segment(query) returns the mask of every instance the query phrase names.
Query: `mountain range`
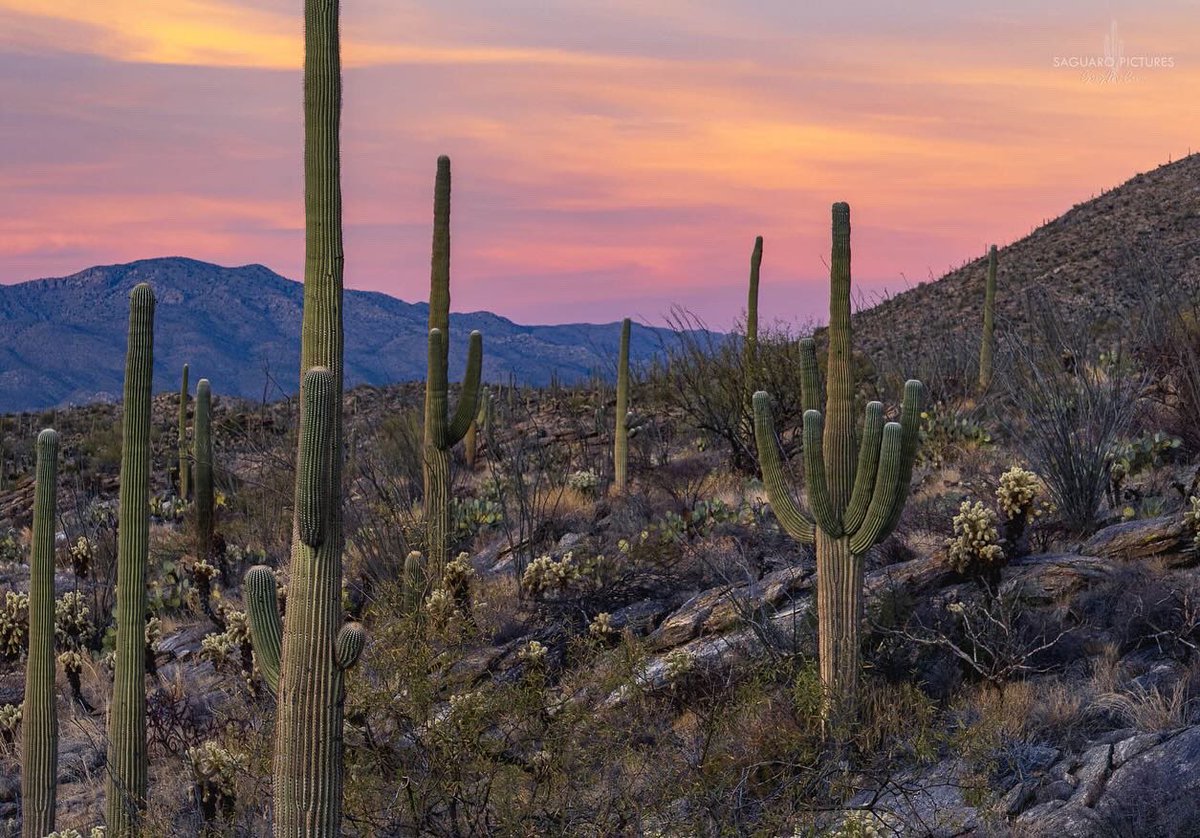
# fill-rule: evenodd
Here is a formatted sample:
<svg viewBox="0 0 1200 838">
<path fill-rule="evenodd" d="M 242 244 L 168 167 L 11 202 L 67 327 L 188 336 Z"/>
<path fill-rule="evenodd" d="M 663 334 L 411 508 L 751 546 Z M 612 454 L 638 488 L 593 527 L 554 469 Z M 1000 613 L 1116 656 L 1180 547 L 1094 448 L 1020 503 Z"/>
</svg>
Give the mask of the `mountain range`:
<svg viewBox="0 0 1200 838">
<path fill-rule="evenodd" d="M 156 258 L 118 265 L 93 267 L 69 276 L 0 286 L 0 414 L 121 398 L 129 293 L 136 284 L 149 281 L 156 293 L 154 390 L 178 389 L 182 365 L 189 363 L 193 382 L 202 376 L 213 381 L 214 392 L 254 399 L 278 397 L 297 388 L 303 286 L 259 265 L 225 267 L 185 258 Z M 452 382 L 464 372 L 469 331 L 478 330 L 484 334 L 484 379 L 506 383 L 511 373 L 522 384 L 545 385 L 555 377 L 565 383 L 599 374 L 615 374 L 620 323 L 525 326 L 488 312 L 452 313 L 450 353 Z M 428 305 L 408 302 L 380 293 L 346 290 L 344 314 L 346 386 L 425 379 Z M 670 331 L 632 325 L 630 361 L 644 362 L 659 353 Z"/>
</svg>

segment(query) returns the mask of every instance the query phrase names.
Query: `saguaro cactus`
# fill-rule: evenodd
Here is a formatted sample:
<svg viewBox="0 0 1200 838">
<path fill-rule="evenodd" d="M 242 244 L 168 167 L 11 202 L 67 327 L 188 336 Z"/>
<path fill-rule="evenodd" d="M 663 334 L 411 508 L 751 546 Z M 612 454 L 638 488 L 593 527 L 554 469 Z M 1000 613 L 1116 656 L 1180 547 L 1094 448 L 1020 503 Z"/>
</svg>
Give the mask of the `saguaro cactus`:
<svg viewBox="0 0 1200 838">
<path fill-rule="evenodd" d="M 197 558 L 207 561 L 212 559 L 214 526 L 213 460 L 211 430 L 211 387 L 208 379 L 202 379 L 197 383 L 194 426 L 195 494 L 196 522 L 196 542 Z"/>
<path fill-rule="evenodd" d="M 46 429 L 38 435 L 36 447 L 36 475 L 30 568 L 29 617 L 29 639 L 22 721 L 21 776 L 22 838 L 42 838 L 54 831 L 56 799 L 58 724 L 55 703 L 55 624 L 54 554 L 56 503 L 58 436 L 54 430 Z"/>
<path fill-rule="evenodd" d="M 274 762 L 274 834 L 279 838 L 332 838 L 340 833 L 342 810 L 342 670 L 352 662 L 351 651 L 363 641 L 361 629 L 342 632 L 341 590 L 343 523 L 341 511 L 343 335 L 342 313 L 343 263 L 339 147 L 341 92 L 338 0 L 305 0 L 304 127 L 306 250 L 301 356 L 301 415 L 312 428 L 299 441 L 297 484 L 312 485 L 314 463 L 324 463 L 320 492 L 307 492 L 295 508 L 287 616 L 282 628 L 268 626 L 261 606 L 254 634 L 257 654 L 265 659 L 273 654 L 264 638 L 279 638 L 278 693 Z M 248 594 L 263 587 L 262 570 L 252 570 L 247 579 Z M 317 416 L 326 416 L 328 432 L 314 438 Z"/>
<path fill-rule="evenodd" d="M 478 410 L 482 361 L 482 337 L 477 330 L 470 334 L 466 371 L 458 404 L 451 417 L 448 402 L 448 355 L 450 292 L 450 218 L 451 172 L 449 157 L 441 156 L 437 162 L 434 204 L 434 227 L 432 248 L 427 382 L 425 402 L 424 461 L 423 466 L 428 568 L 434 578 L 439 577 L 449 558 L 450 522 L 450 450 L 464 437 L 475 418 Z"/>
<path fill-rule="evenodd" d="M 983 325 L 979 363 L 979 392 L 984 393 L 990 385 L 993 372 L 994 312 L 998 255 L 996 246 L 992 245 L 989 250 L 984 307 Z"/>
<path fill-rule="evenodd" d="M 187 442 L 187 406 L 189 395 L 189 365 L 184 363 L 182 373 L 182 380 L 179 399 L 178 418 L 178 450 L 179 454 L 178 487 L 179 496 L 184 502 L 188 499 L 190 483 L 190 463 Z"/>
<path fill-rule="evenodd" d="M 752 394 L 757 385 L 758 357 L 758 303 L 760 270 L 763 252 L 763 236 L 757 236 L 751 256 L 745 339 L 745 378 L 747 395 Z"/>
<path fill-rule="evenodd" d="M 615 414 L 614 443 L 614 493 L 623 494 L 627 487 L 629 388 L 629 346 L 631 327 L 631 319 L 625 318 L 622 323 L 617 372 L 617 388 Z"/>
<path fill-rule="evenodd" d="M 776 518 L 793 539 L 816 544 L 820 673 L 826 695 L 826 715 L 844 717 L 852 714 L 860 672 L 860 629 L 863 612 L 863 555 L 892 532 L 899 519 L 907 495 L 917 443 L 922 384 L 912 379 L 906 383 L 900 421 L 884 423 L 882 404 L 872 401 L 867 406 L 861 441 L 857 441 L 853 418 L 854 390 L 851 357 L 849 205 L 833 204 L 833 241 L 831 265 L 831 294 L 825 413 L 818 409 L 820 383 L 813 340 L 804 340 L 801 345 L 804 461 L 811 517 L 798 508 L 786 485 L 767 392 L 754 394 L 755 431 L 763 477 Z"/>
<path fill-rule="evenodd" d="M 132 290 L 125 375 L 119 502 L 116 609 L 117 627 L 113 693 L 109 714 L 109 738 L 106 780 L 106 819 L 109 835 L 118 838 L 136 835 L 146 802 L 147 786 L 145 670 L 146 582 L 149 524 L 150 435 L 155 297 L 149 285 L 141 283 Z"/>
</svg>

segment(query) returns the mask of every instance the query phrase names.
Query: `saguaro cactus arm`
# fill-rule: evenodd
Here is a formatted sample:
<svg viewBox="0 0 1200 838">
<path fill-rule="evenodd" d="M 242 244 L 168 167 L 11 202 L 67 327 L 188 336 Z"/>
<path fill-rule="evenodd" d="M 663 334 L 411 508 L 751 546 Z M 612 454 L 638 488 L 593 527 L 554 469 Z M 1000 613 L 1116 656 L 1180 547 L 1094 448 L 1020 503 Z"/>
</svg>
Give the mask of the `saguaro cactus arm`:
<svg viewBox="0 0 1200 838">
<path fill-rule="evenodd" d="M 919 380 L 912 379 L 906 382 L 902 404 L 900 421 L 902 436 L 900 485 L 900 494 L 889 519 L 879 536 L 880 541 L 892 533 L 899 522 L 910 487 L 913 467 L 920 442 L 920 416 L 924 399 L 924 386 Z"/>
<path fill-rule="evenodd" d="M 826 469 L 823 450 L 824 423 L 822 413 L 816 410 L 807 410 L 803 418 L 803 439 L 806 481 L 810 507 L 817 526 L 832 538 L 838 538 L 842 533 L 842 525 L 832 502 L 826 480 Z"/>
<path fill-rule="evenodd" d="M 450 422 L 447 432 L 447 442 L 451 447 L 461 441 L 479 413 L 481 375 L 483 354 L 482 337 L 480 331 L 472 331 L 469 338 L 467 363 L 459 399 L 453 418 Z"/>
<path fill-rule="evenodd" d="M 358 623 L 349 623 L 344 625 L 338 634 L 336 641 L 335 657 L 338 668 L 344 671 L 353 666 L 358 659 L 365 645 L 366 638 L 365 631 L 362 625 Z"/>
<path fill-rule="evenodd" d="M 54 831 L 56 802 L 58 726 L 55 704 L 55 634 L 54 555 L 58 444 L 58 435 L 53 429 L 45 429 L 37 437 L 32 542 L 30 560 L 29 639 L 22 721 L 21 766 L 22 838 L 42 838 Z"/>
<path fill-rule="evenodd" d="M 801 374 L 801 393 L 802 409 L 806 412 L 810 410 L 822 410 L 823 406 L 821 402 L 822 390 L 819 370 L 816 357 L 816 348 L 815 341 L 810 338 L 800 340 L 799 347 Z"/>
<path fill-rule="evenodd" d="M 990 385 L 993 372 L 994 318 L 998 254 L 996 245 L 989 247 L 985 294 L 983 323 L 981 340 L 979 370 L 979 391 L 984 392 Z"/>
<path fill-rule="evenodd" d="M 307 546 L 314 548 L 323 545 L 330 516 L 331 490 L 330 470 L 335 416 L 339 408 L 335 381 L 331 370 L 317 367 L 310 370 L 305 377 L 305 403 L 303 407 L 302 426 L 295 491 L 299 539 Z"/>
<path fill-rule="evenodd" d="M 904 472 L 902 464 L 902 433 L 900 424 L 892 422 L 884 427 L 879 467 L 870 503 L 862 525 L 850 538 L 850 551 L 856 555 L 864 553 L 876 543 L 899 502 L 901 478 Z"/>
<path fill-rule="evenodd" d="M 781 526 L 796 540 L 808 544 L 813 543 L 815 536 L 815 523 L 798 507 L 787 486 L 780 455 L 770 404 L 770 395 L 763 391 L 757 391 L 753 398 L 755 425 L 755 436 L 764 483 L 773 511 Z"/>
<path fill-rule="evenodd" d="M 283 626 L 278 607 L 277 582 L 273 572 L 268 566 L 256 565 L 248 570 L 244 579 L 244 596 L 247 615 L 251 631 L 251 640 L 258 666 L 272 694 L 277 694 L 280 671 Z"/>
<path fill-rule="evenodd" d="M 883 405 L 877 401 L 867 403 L 864 420 L 863 433 L 859 448 L 859 458 L 852 495 L 843 520 L 843 527 L 848 532 L 854 532 L 859 528 L 866 514 L 876 480 L 884 428 Z"/>
</svg>

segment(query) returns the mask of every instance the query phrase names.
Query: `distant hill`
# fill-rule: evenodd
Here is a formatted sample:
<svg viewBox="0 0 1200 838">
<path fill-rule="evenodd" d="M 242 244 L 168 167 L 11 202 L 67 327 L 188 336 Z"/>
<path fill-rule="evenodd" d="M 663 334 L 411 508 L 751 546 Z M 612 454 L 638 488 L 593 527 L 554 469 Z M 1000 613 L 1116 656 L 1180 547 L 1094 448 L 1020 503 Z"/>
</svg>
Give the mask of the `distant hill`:
<svg viewBox="0 0 1200 838">
<path fill-rule="evenodd" d="M 1005 326 L 997 336 L 1021 327 L 1028 315 L 1027 300 L 1046 306 L 1057 320 L 1103 320 L 1133 304 L 1151 278 L 1196 287 L 1200 284 L 1200 154 L 1195 154 L 1139 175 L 1089 201 L 1083 202 L 1017 241 L 999 250 L 996 309 Z M 854 315 L 856 347 L 876 357 L 891 355 L 910 361 L 958 335 L 970 335 L 961 345 L 975 353 L 981 325 L 987 260 L 981 251 L 980 257 L 934 281 L 908 290 Z"/>
<path fill-rule="evenodd" d="M 70 276 L 0 286 L 0 414 L 121 398 L 129 292 L 138 282 L 151 282 L 157 297 L 155 341 L 155 390 L 177 389 L 182 364 L 190 363 L 193 382 L 202 376 L 212 380 L 215 392 L 249 398 L 274 397 L 297 388 L 303 286 L 259 265 L 228 268 L 186 258 L 158 258 L 111 266 L 93 267 Z M 464 371 L 468 332 L 476 328 L 484 334 L 484 379 L 506 382 L 512 372 L 520 383 L 544 385 L 555 375 L 564 383 L 585 378 L 595 371 L 614 373 L 620 324 L 571 324 L 552 326 L 523 326 L 488 312 L 451 314 L 451 371 L 454 381 Z M 428 305 L 408 303 L 381 293 L 347 290 L 344 315 L 347 386 L 424 379 L 426 369 Z M 665 330 L 634 325 L 631 337 L 631 360 L 646 361 L 660 351 Z"/>
</svg>

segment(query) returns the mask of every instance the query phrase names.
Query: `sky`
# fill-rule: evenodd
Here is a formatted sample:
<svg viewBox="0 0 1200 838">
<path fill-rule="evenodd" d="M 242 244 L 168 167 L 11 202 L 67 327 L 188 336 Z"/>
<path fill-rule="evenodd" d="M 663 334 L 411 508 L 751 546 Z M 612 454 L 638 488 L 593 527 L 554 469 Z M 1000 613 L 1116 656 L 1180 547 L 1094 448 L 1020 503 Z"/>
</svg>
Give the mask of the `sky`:
<svg viewBox="0 0 1200 838">
<path fill-rule="evenodd" d="M 843 199 L 852 205 L 855 289 L 863 303 L 927 280 L 982 254 L 989 243 L 1005 244 L 1103 190 L 1200 146 L 1200 4 L 1192 0 L 1009 0 L 847 0 L 827 4 L 788 0 L 441 0 L 343 0 L 344 85 L 342 144 L 347 287 L 382 291 L 413 302 L 427 298 L 433 178 L 437 154 L 454 161 L 452 307 L 461 311 L 488 309 L 521 322 L 606 322 L 627 316 L 658 325 L 673 304 L 685 306 L 714 327 L 729 327 L 744 310 L 749 255 L 755 235 L 765 236 L 760 317 L 792 324 L 823 317 L 828 297 L 829 205 Z M 303 275 L 301 0 L 0 0 L 0 283 L 69 274 L 89 266 L 176 254 L 228 265 L 261 263 L 293 279 Z M 1125 59 L 1118 69 L 1088 67 L 1107 56 Z"/>
</svg>

